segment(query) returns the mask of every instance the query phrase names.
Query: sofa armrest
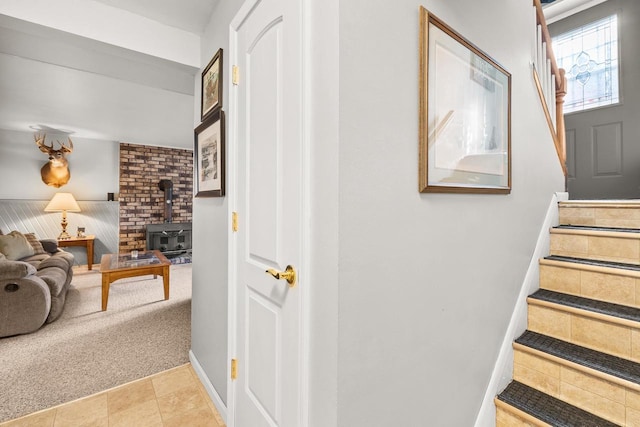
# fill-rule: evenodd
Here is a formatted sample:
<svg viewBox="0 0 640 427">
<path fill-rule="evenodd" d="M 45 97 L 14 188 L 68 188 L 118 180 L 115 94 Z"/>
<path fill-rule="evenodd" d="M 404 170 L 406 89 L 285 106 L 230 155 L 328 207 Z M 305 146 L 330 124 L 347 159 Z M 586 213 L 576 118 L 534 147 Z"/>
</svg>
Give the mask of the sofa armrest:
<svg viewBox="0 0 640 427">
<path fill-rule="evenodd" d="M 51 307 L 51 296 L 47 284 L 41 279 L 33 274 L 25 277 L 10 279 L 0 279 L 0 320 L 0 337 L 10 336 L 32 332 L 38 329 L 45 323 Z"/>
<path fill-rule="evenodd" d="M 26 277 L 31 276 L 36 274 L 36 268 L 32 265 L 26 262 L 18 261 L 11 261 L 7 260 L 5 261 L 0 261 L 0 281 L 6 280 L 17 279 Z"/>
</svg>

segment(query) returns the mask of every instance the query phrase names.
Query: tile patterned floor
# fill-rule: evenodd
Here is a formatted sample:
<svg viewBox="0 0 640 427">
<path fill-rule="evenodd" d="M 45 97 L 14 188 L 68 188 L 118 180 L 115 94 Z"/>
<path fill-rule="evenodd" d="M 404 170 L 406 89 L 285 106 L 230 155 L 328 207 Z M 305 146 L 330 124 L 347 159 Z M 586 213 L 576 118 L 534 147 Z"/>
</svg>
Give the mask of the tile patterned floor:
<svg viewBox="0 0 640 427">
<path fill-rule="evenodd" d="M 48 409 L 0 424 L 0 427 L 78 427 L 82 426 L 101 427 L 172 427 L 176 426 L 203 427 L 226 427 L 223 421 L 190 364 L 186 364 L 91 396 Z"/>
</svg>

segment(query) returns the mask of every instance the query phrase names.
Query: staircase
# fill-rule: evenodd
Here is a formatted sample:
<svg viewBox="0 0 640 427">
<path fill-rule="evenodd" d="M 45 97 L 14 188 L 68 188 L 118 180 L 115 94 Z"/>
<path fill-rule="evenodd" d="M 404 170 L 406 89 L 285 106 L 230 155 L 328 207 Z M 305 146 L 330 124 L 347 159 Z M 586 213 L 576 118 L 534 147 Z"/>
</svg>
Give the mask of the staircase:
<svg viewBox="0 0 640 427">
<path fill-rule="evenodd" d="M 514 355 L 513 380 L 496 398 L 496 426 L 600 426 L 640 426 L 640 201 L 594 202 L 559 202 L 560 225 L 550 230 L 550 255 L 539 262 L 540 289 L 528 297 L 528 329 L 513 343 Z"/>
</svg>

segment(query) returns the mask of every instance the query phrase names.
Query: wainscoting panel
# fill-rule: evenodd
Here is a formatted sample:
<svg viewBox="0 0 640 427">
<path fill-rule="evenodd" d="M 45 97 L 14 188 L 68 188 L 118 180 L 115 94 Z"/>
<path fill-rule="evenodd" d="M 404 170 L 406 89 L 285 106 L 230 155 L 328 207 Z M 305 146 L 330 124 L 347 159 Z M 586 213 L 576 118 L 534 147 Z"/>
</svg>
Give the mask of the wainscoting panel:
<svg viewBox="0 0 640 427">
<path fill-rule="evenodd" d="M 76 235 L 78 226 L 85 227 L 85 235 L 95 235 L 94 250 L 94 264 L 99 264 L 102 255 L 106 253 L 118 253 L 119 217 L 119 202 L 113 201 L 78 201 L 81 211 L 76 213 L 70 212 L 66 214 L 68 223 L 67 232 L 72 235 Z M 49 200 L 0 200 L 0 229 L 5 234 L 13 230 L 25 233 L 34 232 L 39 239 L 50 238 L 57 238 L 61 231 L 62 212 L 45 212 L 44 210 Z M 76 265 L 87 265 L 86 250 L 82 247 L 65 247 L 64 250 L 74 253 Z"/>
</svg>

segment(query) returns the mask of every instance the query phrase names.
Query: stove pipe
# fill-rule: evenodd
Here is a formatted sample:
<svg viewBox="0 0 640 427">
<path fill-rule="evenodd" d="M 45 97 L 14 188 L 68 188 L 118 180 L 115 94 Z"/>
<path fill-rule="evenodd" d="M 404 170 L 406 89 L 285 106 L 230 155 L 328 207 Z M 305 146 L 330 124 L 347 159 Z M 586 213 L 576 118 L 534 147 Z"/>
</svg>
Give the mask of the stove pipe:
<svg viewBox="0 0 640 427">
<path fill-rule="evenodd" d="M 173 198 L 172 192 L 173 184 L 171 180 L 164 179 L 159 181 L 158 186 L 160 190 L 164 191 L 164 222 L 168 223 L 172 223 L 172 196 Z"/>
</svg>

